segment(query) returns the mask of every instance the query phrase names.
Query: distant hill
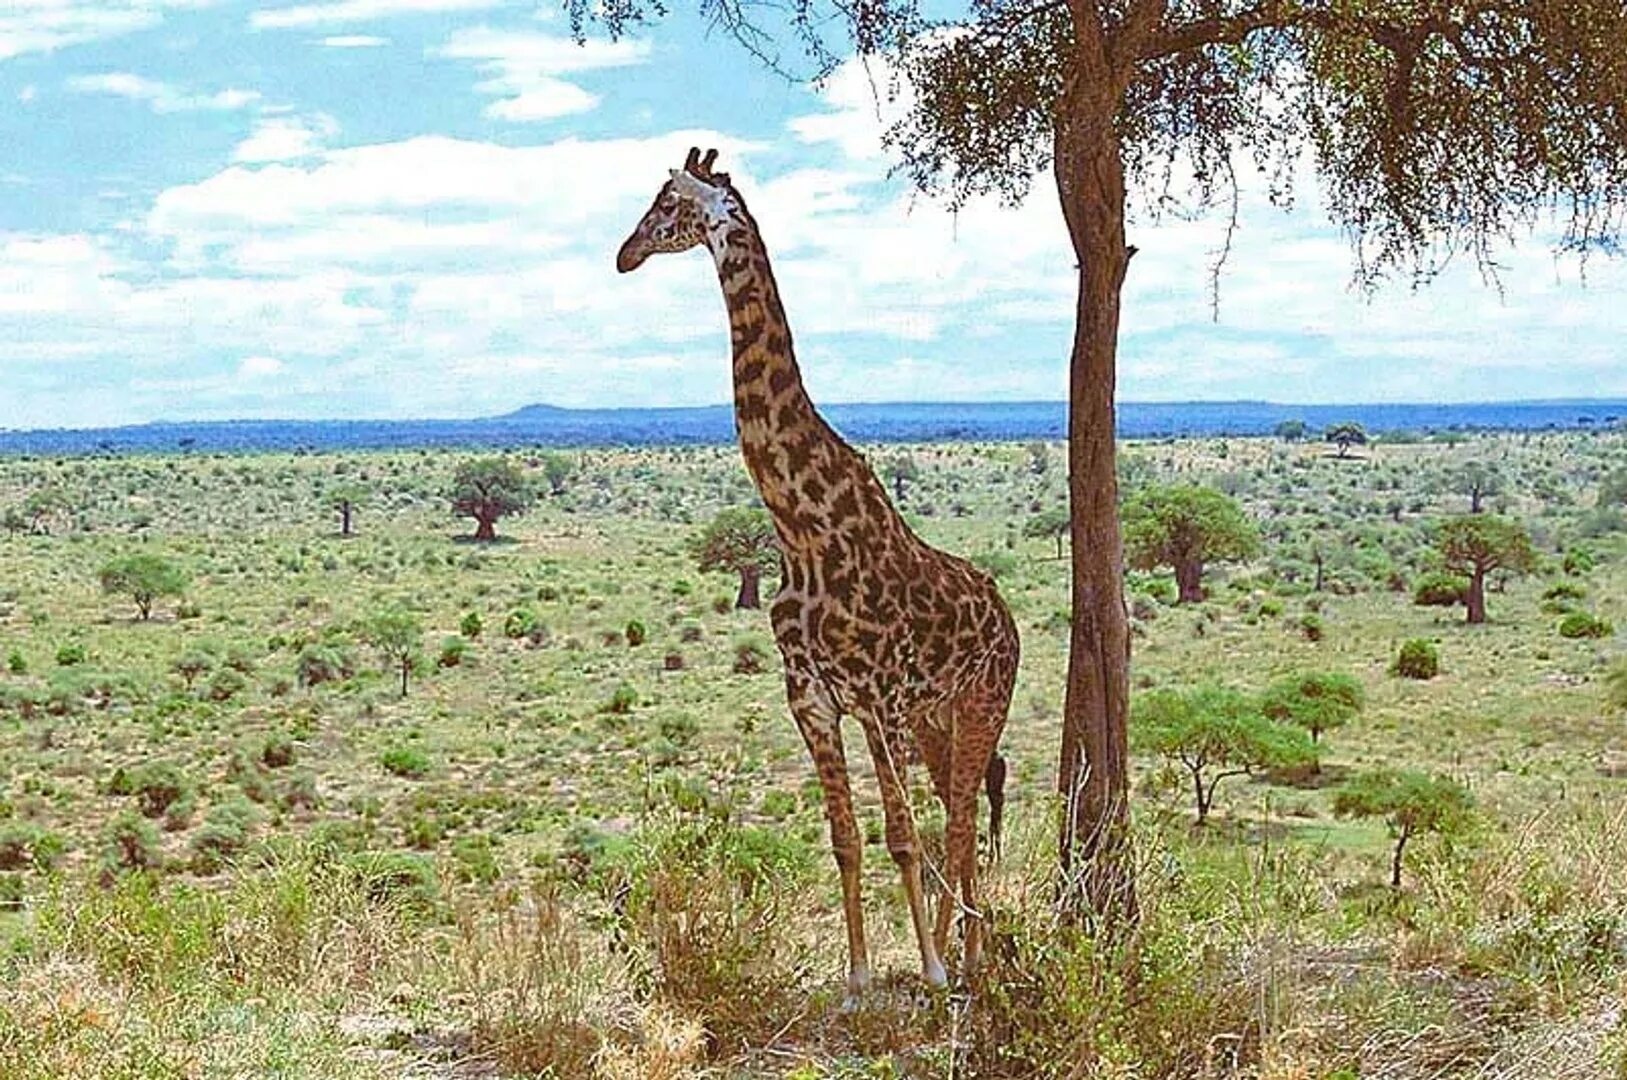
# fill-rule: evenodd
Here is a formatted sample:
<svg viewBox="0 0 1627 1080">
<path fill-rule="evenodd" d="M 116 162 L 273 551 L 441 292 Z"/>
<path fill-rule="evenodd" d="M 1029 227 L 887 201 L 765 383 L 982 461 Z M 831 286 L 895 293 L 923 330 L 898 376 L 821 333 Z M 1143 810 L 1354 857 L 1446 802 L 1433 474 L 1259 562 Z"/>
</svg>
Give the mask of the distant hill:
<svg viewBox="0 0 1627 1080">
<path fill-rule="evenodd" d="M 0 453 L 66 454 L 116 452 L 333 450 L 347 448 L 582 446 L 721 444 L 735 439 L 731 406 L 649 409 L 573 409 L 537 403 L 501 416 L 463 420 L 279 421 L 168 422 L 100 429 L 0 430 Z M 1119 404 L 1119 432 L 1125 438 L 1269 434 L 1282 420 L 1299 419 L 1314 431 L 1350 419 L 1376 433 L 1600 428 L 1620 425 L 1627 416 L 1627 399 L 1579 399 L 1467 404 L 1354 404 L 1290 405 L 1252 401 Z M 1059 439 L 1065 432 L 1066 406 L 1060 402 L 916 403 L 829 405 L 821 411 L 844 436 L 855 442 Z"/>
</svg>

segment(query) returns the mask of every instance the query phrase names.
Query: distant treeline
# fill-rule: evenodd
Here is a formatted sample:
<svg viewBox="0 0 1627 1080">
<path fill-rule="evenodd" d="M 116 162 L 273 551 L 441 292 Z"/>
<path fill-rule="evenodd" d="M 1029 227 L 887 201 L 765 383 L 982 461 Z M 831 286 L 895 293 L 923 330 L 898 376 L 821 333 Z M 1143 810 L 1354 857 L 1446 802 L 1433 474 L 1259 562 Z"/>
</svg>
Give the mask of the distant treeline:
<svg viewBox="0 0 1627 1080">
<path fill-rule="evenodd" d="M 160 423 L 100 429 L 0 430 L 0 454 L 156 453 L 177 451 L 228 452 L 446 447 L 593 446 L 648 446 L 728 443 L 735 438 L 732 408 L 723 405 L 691 408 L 578 410 L 535 405 L 504 416 L 466 420 L 334 421 L 234 421 L 199 423 Z M 1586 429 L 1619 426 L 1627 415 L 1627 398 L 1460 404 L 1287 405 L 1265 402 L 1120 403 L 1118 412 L 1119 434 L 1126 438 L 1269 435 L 1283 421 L 1304 421 L 1314 439 L 1329 425 L 1354 421 L 1374 435 L 1405 432 L 1420 435 L 1457 431 Z M 1063 438 L 1067 406 L 1060 402 L 1002 403 L 851 404 L 823 406 L 823 413 L 848 440 L 859 442 L 1002 441 Z"/>
</svg>

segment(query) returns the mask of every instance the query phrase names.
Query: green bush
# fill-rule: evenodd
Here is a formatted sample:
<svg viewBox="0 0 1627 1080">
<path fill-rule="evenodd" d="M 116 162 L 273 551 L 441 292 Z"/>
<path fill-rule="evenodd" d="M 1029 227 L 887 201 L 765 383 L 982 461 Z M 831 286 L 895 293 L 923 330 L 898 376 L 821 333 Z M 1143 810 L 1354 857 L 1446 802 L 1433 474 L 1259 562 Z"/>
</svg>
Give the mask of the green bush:
<svg viewBox="0 0 1627 1080">
<path fill-rule="evenodd" d="M 26 658 L 20 650 L 14 648 L 9 652 L 6 662 L 7 670 L 14 675 L 23 675 L 27 673 L 28 667 Z"/>
<path fill-rule="evenodd" d="M 483 621 L 478 612 L 469 611 L 462 618 L 460 622 L 460 632 L 464 637 L 472 640 L 479 637 L 483 631 Z"/>
<path fill-rule="evenodd" d="M 627 623 L 625 630 L 625 637 L 627 645 L 635 647 L 643 644 L 647 636 L 646 626 L 640 620 L 632 620 Z"/>
<path fill-rule="evenodd" d="M 23 907 L 26 895 L 25 881 L 20 873 L 0 872 L 0 910 L 16 910 Z"/>
<path fill-rule="evenodd" d="M 496 881 L 501 875 L 501 869 L 496 859 L 494 841 L 487 835 L 474 835 L 459 838 L 452 843 L 451 853 L 456 863 L 456 875 L 459 882 L 489 884 Z"/>
<path fill-rule="evenodd" d="M 1420 606 L 1435 606 L 1450 607 L 1467 603 L 1469 580 L 1450 573 L 1437 571 L 1426 574 L 1417 581 L 1413 593 L 1413 604 Z"/>
<path fill-rule="evenodd" d="M 613 714 L 629 714 L 639 702 L 639 695 L 635 687 L 628 683 L 623 683 L 617 686 L 604 710 Z"/>
<path fill-rule="evenodd" d="M 71 641 L 60 645 L 56 653 L 56 663 L 60 666 L 73 666 L 85 663 L 88 657 L 86 646 L 82 642 Z"/>
<path fill-rule="evenodd" d="M 381 755 L 380 762 L 383 768 L 392 775 L 413 779 L 419 779 L 429 774 L 431 767 L 428 757 L 419 748 L 408 746 L 397 746 L 386 749 Z"/>
<path fill-rule="evenodd" d="M 421 914 L 433 912 L 439 901 L 439 885 L 432 860 L 427 856 L 397 852 L 363 851 L 351 856 L 347 864 L 362 879 L 369 899 L 377 903 L 388 904 Z"/>
<path fill-rule="evenodd" d="M 736 674 L 757 674 L 767 670 L 769 663 L 769 656 L 766 648 L 756 641 L 748 640 L 736 644 L 732 669 Z"/>
<path fill-rule="evenodd" d="M 1325 623 L 1321 616 L 1315 613 L 1306 613 L 1299 621 L 1299 630 L 1305 639 L 1312 642 L 1318 642 L 1324 639 L 1325 633 Z"/>
<path fill-rule="evenodd" d="M 1581 575 L 1592 571 L 1596 564 L 1596 558 L 1590 548 L 1578 546 L 1570 548 L 1565 552 L 1562 562 L 1562 569 L 1564 573 L 1571 575 Z"/>
<path fill-rule="evenodd" d="M 1570 639 L 1600 639 L 1610 636 L 1614 631 L 1613 625 L 1607 620 L 1586 611 L 1573 611 L 1565 616 L 1558 625 L 1558 631 L 1561 636 Z"/>
<path fill-rule="evenodd" d="M 1554 583 L 1543 592 L 1542 596 L 1543 600 L 1579 600 L 1585 598 L 1587 592 L 1586 587 L 1578 583 L 1563 580 Z"/>
<path fill-rule="evenodd" d="M 468 653 L 469 644 L 467 638 L 456 636 L 448 636 L 442 641 L 437 659 L 437 666 L 444 669 L 461 666 Z"/>
<path fill-rule="evenodd" d="M 302 687 L 309 688 L 332 682 L 339 682 L 349 678 L 354 674 L 354 664 L 347 652 L 338 646 L 313 643 L 302 648 L 296 662 L 296 679 Z"/>
<path fill-rule="evenodd" d="M 0 826 L 0 871 L 14 871 L 32 868 L 43 871 L 51 869 L 66 848 L 66 843 L 60 835 L 31 824 L 21 823 L 8 823 Z"/>
<path fill-rule="evenodd" d="M 1433 678 L 1439 673 L 1439 654 L 1435 645 L 1427 640 L 1415 638 L 1407 641 L 1403 644 L 1390 668 L 1392 674 L 1412 679 L 1425 680 Z"/>
<path fill-rule="evenodd" d="M 538 618 L 535 612 L 528 608 L 519 608 L 510 612 L 505 619 L 503 629 L 504 635 L 511 639 L 519 639 L 529 637 L 538 627 Z"/>
<path fill-rule="evenodd" d="M 229 701 L 243 692 L 248 686 L 247 680 L 240 671 L 232 667 L 224 667 L 213 674 L 209 680 L 206 691 L 210 700 L 218 702 Z"/>
<path fill-rule="evenodd" d="M 151 823 L 133 811 L 124 811 L 114 818 L 104 831 L 100 865 L 102 878 L 107 881 L 127 873 L 159 869 L 164 864 L 157 831 Z"/>
</svg>

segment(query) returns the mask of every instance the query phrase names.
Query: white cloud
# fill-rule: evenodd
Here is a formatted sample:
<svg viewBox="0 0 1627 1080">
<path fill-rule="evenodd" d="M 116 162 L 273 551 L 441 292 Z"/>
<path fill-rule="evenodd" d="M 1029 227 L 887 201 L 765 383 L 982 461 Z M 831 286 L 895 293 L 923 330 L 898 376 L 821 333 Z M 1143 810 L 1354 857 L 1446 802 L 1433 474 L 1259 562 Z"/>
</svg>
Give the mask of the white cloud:
<svg viewBox="0 0 1627 1080">
<path fill-rule="evenodd" d="M 436 54 L 444 57 L 477 61 L 478 70 L 490 77 L 475 86 L 478 91 L 499 98 L 485 108 L 486 116 L 516 122 L 546 120 L 596 108 L 598 97 L 558 76 L 642 63 L 649 53 L 646 44 L 625 38 L 615 42 L 592 40 L 579 44 L 567 37 L 500 31 L 485 26 L 458 31 Z"/>
<path fill-rule="evenodd" d="M 17 100 L 21 103 L 28 104 L 34 101 L 37 96 L 37 87 L 33 84 L 27 84 L 18 91 Z"/>
<path fill-rule="evenodd" d="M 322 38 L 320 43 L 326 47 L 348 49 L 371 48 L 381 47 L 389 44 L 389 39 L 377 36 L 363 35 L 339 35 Z"/>
<path fill-rule="evenodd" d="M 0 61 L 30 53 L 49 53 L 70 46 L 117 36 L 160 25 L 166 10 L 206 6 L 211 0 L 8 0 L 0 10 Z"/>
<path fill-rule="evenodd" d="M 251 25 L 257 29 L 306 27 L 326 24 L 363 22 L 396 16 L 481 10 L 503 6 L 508 0 L 336 0 L 329 3 L 318 3 L 262 9 L 251 15 Z"/>
<path fill-rule="evenodd" d="M 190 111 L 233 111 L 245 108 L 259 101 L 261 96 L 258 92 L 235 89 L 229 89 L 212 94 L 188 94 L 169 84 L 126 72 L 111 72 L 89 76 L 75 76 L 66 82 L 68 89 L 78 93 L 106 94 L 148 104 L 154 111 L 162 113 Z"/>
<path fill-rule="evenodd" d="M 285 371 L 286 366 L 281 360 L 269 356 L 257 355 L 244 358 L 238 365 L 237 376 L 240 380 L 259 380 L 279 375 Z"/>
<path fill-rule="evenodd" d="M 252 134 L 234 149 L 233 162 L 252 163 L 295 160 L 312 156 L 320 150 L 323 142 L 338 132 L 337 122 L 330 116 L 318 113 L 307 116 L 274 115 L 262 117 Z"/>
</svg>

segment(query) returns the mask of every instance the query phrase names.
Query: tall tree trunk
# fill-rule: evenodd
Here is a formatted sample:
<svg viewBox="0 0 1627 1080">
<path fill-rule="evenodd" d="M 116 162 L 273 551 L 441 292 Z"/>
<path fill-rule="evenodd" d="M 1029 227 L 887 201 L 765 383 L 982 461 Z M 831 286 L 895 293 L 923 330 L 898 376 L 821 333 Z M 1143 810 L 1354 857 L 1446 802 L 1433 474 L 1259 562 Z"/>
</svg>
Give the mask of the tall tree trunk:
<svg viewBox="0 0 1627 1080">
<path fill-rule="evenodd" d="M 746 565 L 740 569 L 740 585 L 735 605 L 736 609 L 759 609 L 761 605 L 760 598 L 760 586 L 761 568 L 755 565 Z"/>
<path fill-rule="evenodd" d="M 1477 514 L 1481 513 L 1482 505 L 1482 491 L 1477 487 L 1473 487 L 1470 492 L 1471 498 L 1471 514 Z"/>
<path fill-rule="evenodd" d="M 1131 253 L 1124 238 L 1125 184 L 1120 145 L 1113 126 L 1118 100 L 1107 79 L 1077 78 L 1056 137 L 1055 173 L 1060 199 L 1079 269 L 1075 335 L 1071 355 L 1068 463 L 1072 550 L 1072 620 L 1058 783 L 1065 806 L 1060 838 L 1061 905 L 1072 918 L 1092 912 L 1109 924 L 1134 917 L 1136 907 L 1128 839 L 1127 730 L 1130 640 L 1123 590 L 1122 551 L 1117 500 L 1114 391 L 1121 290 Z"/>
<path fill-rule="evenodd" d="M 1467 623 L 1472 624 L 1483 624 L 1486 619 L 1485 590 L 1485 571 L 1476 568 L 1471 575 L 1466 601 L 1467 611 Z"/>
<path fill-rule="evenodd" d="M 341 536 L 347 538 L 351 536 L 352 532 L 352 506 L 348 502 L 341 504 L 340 510 L 341 514 Z"/>
<path fill-rule="evenodd" d="M 1183 560 L 1176 563 L 1175 567 L 1178 589 L 1178 603 L 1201 603 L 1204 597 L 1201 583 L 1202 573 L 1202 563 L 1195 560 Z"/>
<path fill-rule="evenodd" d="M 1399 836 L 1398 842 L 1393 854 L 1391 882 L 1392 888 L 1399 889 L 1402 883 L 1402 875 L 1404 850 L 1410 837 L 1410 833 L 1403 828 Z"/>
<path fill-rule="evenodd" d="M 496 540 L 495 525 L 495 518 L 479 517 L 474 539 L 478 541 L 490 542 Z"/>
<path fill-rule="evenodd" d="M 400 697 L 405 698 L 408 693 L 408 687 L 409 675 L 412 663 L 410 658 L 403 658 L 401 661 L 401 669 L 400 673 L 401 679 Z"/>
</svg>

